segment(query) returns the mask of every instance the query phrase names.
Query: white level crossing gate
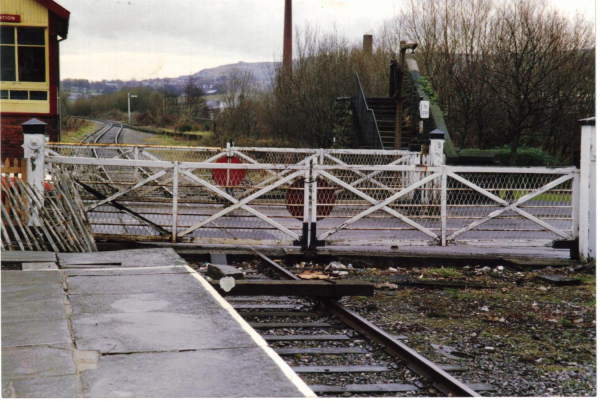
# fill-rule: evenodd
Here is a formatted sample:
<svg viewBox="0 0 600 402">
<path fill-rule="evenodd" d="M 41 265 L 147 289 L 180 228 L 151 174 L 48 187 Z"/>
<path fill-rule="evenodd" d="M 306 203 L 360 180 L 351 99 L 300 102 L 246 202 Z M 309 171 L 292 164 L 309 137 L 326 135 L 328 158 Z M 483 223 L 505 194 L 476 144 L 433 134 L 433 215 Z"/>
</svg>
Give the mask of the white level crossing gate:
<svg viewBox="0 0 600 402">
<path fill-rule="evenodd" d="M 360 187 L 350 185 L 349 170 L 328 166 L 315 166 L 316 177 L 322 177 L 339 188 L 333 212 L 317 224 L 318 240 L 333 244 L 359 245 L 382 244 L 438 244 L 444 246 L 458 243 L 527 246 L 550 246 L 554 240 L 573 240 L 577 233 L 577 196 L 578 170 L 574 168 L 499 168 L 444 166 L 436 167 L 408 166 L 354 167 L 352 173 L 361 176 L 376 172 L 377 183 L 371 182 Z"/>
<path fill-rule="evenodd" d="M 575 240 L 579 235 L 580 191 L 580 170 L 574 167 L 556 168 L 539 167 L 525 168 L 444 166 L 442 154 L 424 156 L 419 153 L 403 151 L 289 149 L 255 148 L 209 148 L 118 145 L 69 145 L 54 143 L 47 146 L 46 163 L 51 175 L 53 169 L 66 170 L 79 183 L 90 221 L 97 237 L 101 239 L 182 242 L 204 244 L 267 244 L 312 247 L 324 245 L 431 245 L 478 244 L 550 247 L 555 240 Z M 104 152 L 91 152 L 95 146 Z M 96 159 L 94 154 L 107 155 Z"/>
</svg>

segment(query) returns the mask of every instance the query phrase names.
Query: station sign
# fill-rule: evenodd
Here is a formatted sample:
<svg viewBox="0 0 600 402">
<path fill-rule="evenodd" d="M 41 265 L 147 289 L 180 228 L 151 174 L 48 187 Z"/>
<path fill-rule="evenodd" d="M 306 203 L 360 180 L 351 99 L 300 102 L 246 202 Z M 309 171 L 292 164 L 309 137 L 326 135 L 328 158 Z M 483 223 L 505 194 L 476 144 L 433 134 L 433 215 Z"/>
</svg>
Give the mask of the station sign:
<svg viewBox="0 0 600 402">
<path fill-rule="evenodd" d="M 13 22 L 13 23 L 17 22 L 21 22 L 21 18 L 20 15 L 2 14 L 0 14 L 0 22 Z"/>
</svg>

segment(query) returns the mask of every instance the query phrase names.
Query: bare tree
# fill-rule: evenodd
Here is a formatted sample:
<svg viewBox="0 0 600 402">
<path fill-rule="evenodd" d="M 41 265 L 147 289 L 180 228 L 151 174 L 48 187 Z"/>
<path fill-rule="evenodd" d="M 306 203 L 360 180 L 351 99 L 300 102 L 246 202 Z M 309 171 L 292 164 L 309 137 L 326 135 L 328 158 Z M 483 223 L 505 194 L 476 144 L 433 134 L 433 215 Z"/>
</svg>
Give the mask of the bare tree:
<svg viewBox="0 0 600 402">
<path fill-rule="evenodd" d="M 446 121 L 457 146 L 486 147 L 509 145 L 511 152 L 510 163 L 514 164 L 518 147 L 523 146 L 541 146 L 564 159 L 568 157 L 569 147 L 576 133 L 573 122 L 593 112 L 594 65 L 593 60 L 594 50 L 593 27 L 582 18 L 573 20 L 548 7 L 544 1 L 522 0 L 499 1 L 495 0 L 411 0 L 411 5 L 385 26 L 387 33 L 387 42 L 395 46 L 400 38 L 419 42 L 417 56 L 422 72 L 429 77 L 438 93 L 442 109 L 447 113 Z"/>
<path fill-rule="evenodd" d="M 298 30 L 296 36 L 297 57 L 294 64 L 293 75 L 284 79 L 282 75 L 277 73 L 273 76 L 272 93 L 267 99 L 268 105 L 266 109 L 267 126 L 274 136 L 278 136 L 292 145 L 322 147 L 331 147 L 335 136 L 336 112 L 335 107 L 337 98 L 352 96 L 356 93 L 356 83 L 355 74 L 359 73 L 366 93 L 370 96 L 387 96 L 387 73 L 389 57 L 378 47 L 372 54 L 365 54 L 359 44 L 352 44 L 344 37 L 335 31 L 331 34 L 323 35 L 318 30 L 308 25 L 302 31 Z"/>
<path fill-rule="evenodd" d="M 494 19 L 491 47 L 492 60 L 487 66 L 484 77 L 505 117 L 497 122 L 505 131 L 506 141 L 510 146 L 510 165 L 515 164 L 517 149 L 528 139 L 533 139 L 548 133 L 544 129 L 560 107 L 566 95 L 580 92 L 583 77 L 571 68 L 585 61 L 585 49 L 590 49 L 592 33 L 580 18 L 572 23 L 569 19 L 556 11 L 548 8 L 546 2 L 529 0 L 514 0 L 501 8 Z M 588 71 L 588 63 L 580 66 Z"/>
<path fill-rule="evenodd" d="M 230 70 L 224 81 L 221 85 L 221 91 L 220 100 L 225 103 L 225 109 L 217 117 L 217 127 L 216 134 L 220 137 L 224 136 L 228 139 L 233 139 L 239 141 L 259 137 L 259 125 L 261 113 L 261 108 L 260 97 L 261 93 L 259 85 L 254 75 L 249 71 L 243 71 L 234 68 Z"/>
<path fill-rule="evenodd" d="M 185 103 L 188 115 L 191 118 L 196 111 L 201 111 L 205 106 L 204 93 L 202 89 L 196 85 L 194 78 L 191 75 L 187 80 L 185 85 L 184 92 L 186 99 Z"/>
<path fill-rule="evenodd" d="M 222 92 L 219 97 L 225 104 L 227 108 L 233 108 L 238 106 L 246 100 L 255 98 L 259 94 L 260 90 L 258 83 L 253 73 L 249 71 L 242 71 L 236 68 L 231 68 L 220 87 Z"/>
</svg>

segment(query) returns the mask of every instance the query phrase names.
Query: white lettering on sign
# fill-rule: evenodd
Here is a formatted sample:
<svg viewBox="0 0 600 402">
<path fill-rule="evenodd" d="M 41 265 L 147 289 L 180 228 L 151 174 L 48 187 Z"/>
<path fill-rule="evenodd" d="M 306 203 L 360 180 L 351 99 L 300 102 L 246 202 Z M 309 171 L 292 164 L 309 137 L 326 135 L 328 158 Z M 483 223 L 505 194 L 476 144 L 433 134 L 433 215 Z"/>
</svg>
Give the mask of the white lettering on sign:
<svg viewBox="0 0 600 402">
<path fill-rule="evenodd" d="M 0 15 L 0 22 L 21 22 L 21 18 L 20 15 L 1 14 Z"/>
</svg>

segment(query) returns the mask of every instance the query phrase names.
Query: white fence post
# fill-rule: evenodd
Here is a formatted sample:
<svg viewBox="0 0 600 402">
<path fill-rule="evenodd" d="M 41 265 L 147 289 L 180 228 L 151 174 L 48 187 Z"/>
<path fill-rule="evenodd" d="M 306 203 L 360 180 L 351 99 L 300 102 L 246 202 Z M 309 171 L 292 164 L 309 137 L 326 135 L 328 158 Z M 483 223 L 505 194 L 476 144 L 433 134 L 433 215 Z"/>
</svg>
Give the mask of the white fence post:
<svg viewBox="0 0 600 402">
<path fill-rule="evenodd" d="M 444 153 L 443 153 L 445 133 L 437 128 L 429 134 L 430 143 L 429 148 L 429 166 L 434 167 L 441 167 L 444 163 Z M 432 191 L 425 191 L 425 197 L 422 197 L 422 201 L 431 204 L 438 202 L 440 199 L 440 194 Z M 440 188 L 441 184 L 441 179 L 435 179 L 425 187 L 431 188 Z"/>
<path fill-rule="evenodd" d="M 173 182 L 172 180 L 173 187 L 172 192 L 173 196 L 172 205 L 172 243 L 177 243 L 178 221 L 178 190 L 179 168 L 179 162 L 175 160 L 173 170 Z"/>
<path fill-rule="evenodd" d="M 441 246 L 447 246 L 447 239 L 446 241 L 447 234 L 447 168 L 445 164 L 442 167 L 441 189 L 440 200 L 440 209 L 441 231 Z"/>
<path fill-rule="evenodd" d="M 45 164 L 45 128 L 46 124 L 36 119 L 31 119 L 22 124 L 23 128 L 24 138 L 23 149 L 24 147 L 24 157 L 27 162 L 27 184 L 43 198 L 44 192 Z M 40 226 L 40 223 L 37 208 L 32 208 L 28 225 Z M 30 205 L 34 206 L 38 204 L 30 200 Z"/>
<path fill-rule="evenodd" d="M 23 123 L 24 141 L 23 145 L 24 151 L 24 158 L 28 159 L 27 172 L 28 183 L 39 192 L 42 196 L 44 192 L 44 179 L 45 175 L 44 171 L 45 143 L 45 124 L 35 118 Z"/>
<path fill-rule="evenodd" d="M 318 212 L 318 184 L 319 174 L 316 169 L 313 168 L 317 165 L 324 165 L 324 149 L 319 149 L 316 156 L 312 159 L 314 162 L 311 166 L 311 171 L 312 175 L 311 179 L 312 183 L 311 206 L 310 237 L 309 246 L 309 250 L 315 251 L 317 246 L 318 240 L 317 230 Z"/>
<path fill-rule="evenodd" d="M 596 202 L 595 198 L 596 194 L 596 139 L 595 118 L 580 120 L 581 128 L 581 154 L 580 177 L 579 208 L 579 251 L 580 259 L 584 261 L 596 258 L 596 218 L 595 213 Z"/>
<path fill-rule="evenodd" d="M 437 129 L 430 132 L 429 137 L 430 141 L 429 152 L 430 166 L 442 166 L 444 162 L 444 157 L 443 150 L 445 134 L 442 130 Z"/>
<path fill-rule="evenodd" d="M 133 150 L 133 156 L 134 160 L 139 160 L 140 158 L 140 151 L 138 146 L 135 146 Z M 134 181 L 137 182 L 139 181 L 139 168 L 135 167 L 134 170 Z"/>
<path fill-rule="evenodd" d="M 310 186 L 312 171 L 312 159 L 305 161 L 306 171 L 304 177 L 304 192 L 303 201 L 304 205 L 303 216 L 302 239 L 303 244 L 301 245 L 306 249 L 308 249 L 310 245 L 310 228 L 311 217 L 310 198 L 311 200 L 310 191 Z"/>
</svg>

